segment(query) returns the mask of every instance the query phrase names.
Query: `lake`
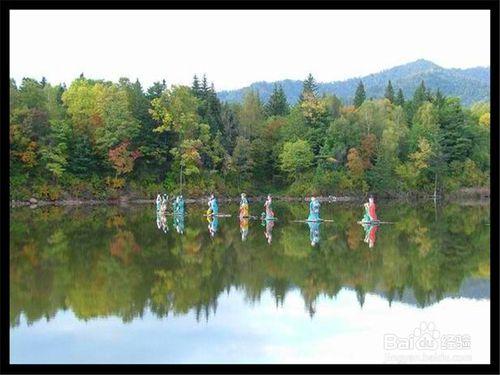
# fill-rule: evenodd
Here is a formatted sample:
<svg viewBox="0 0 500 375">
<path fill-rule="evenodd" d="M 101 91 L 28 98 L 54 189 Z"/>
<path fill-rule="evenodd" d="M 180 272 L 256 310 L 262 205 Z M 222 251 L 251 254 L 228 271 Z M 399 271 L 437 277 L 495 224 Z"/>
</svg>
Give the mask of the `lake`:
<svg viewBox="0 0 500 375">
<path fill-rule="evenodd" d="M 395 202 L 379 202 L 378 214 L 381 219 L 393 223 L 365 229 L 357 223 L 363 212 L 362 204 L 322 203 L 321 216 L 334 221 L 313 225 L 292 221 L 307 218 L 308 203 L 274 202 L 277 222 L 264 224 L 257 220 L 239 223 L 236 204 L 220 204 L 220 212 L 234 215 L 210 223 L 202 216 L 206 206 L 188 205 L 184 221 L 168 216 L 166 222 L 158 222 L 154 205 L 15 208 L 10 213 L 10 363 L 397 363 L 490 363 L 490 205 L 429 204 L 412 205 Z M 262 203 L 250 203 L 250 213 L 258 216 L 262 210 Z"/>
</svg>

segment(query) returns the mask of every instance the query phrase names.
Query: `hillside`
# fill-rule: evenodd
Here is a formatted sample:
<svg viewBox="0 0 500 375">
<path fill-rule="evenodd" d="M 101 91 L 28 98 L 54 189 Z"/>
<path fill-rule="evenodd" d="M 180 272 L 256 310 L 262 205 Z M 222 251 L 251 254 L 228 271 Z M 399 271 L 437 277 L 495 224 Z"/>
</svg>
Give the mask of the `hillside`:
<svg viewBox="0 0 500 375">
<path fill-rule="evenodd" d="M 432 62 L 422 59 L 366 76 L 354 78 L 343 81 L 338 81 L 327 83 L 318 83 L 320 93 L 326 93 L 335 94 L 346 103 L 351 102 L 357 85 L 361 79 L 365 86 L 367 97 L 379 98 L 383 96 L 388 80 L 391 80 L 395 89 L 401 88 L 406 98 L 411 97 L 419 83 L 424 80 L 427 87 L 433 90 L 440 89 L 445 95 L 459 97 L 464 105 L 468 106 L 477 101 L 489 100 L 490 90 L 490 67 L 479 67 L 464 69 L 449 69 L 441 67 Z M 217 94 L 222 101 L 237 102 L 241 101 L 246 90 L 251 89 L 258 90 L 262 100 L 267 101 L 272 91 L 275 82 L 255 82 L 249 86 L 238 90 L 222 91 Z M 281 83 L 290 103 L 296 103 L 302 88 L 302 81 L 296 80 L 284 80 L 276 82 Z"/>
</svg>

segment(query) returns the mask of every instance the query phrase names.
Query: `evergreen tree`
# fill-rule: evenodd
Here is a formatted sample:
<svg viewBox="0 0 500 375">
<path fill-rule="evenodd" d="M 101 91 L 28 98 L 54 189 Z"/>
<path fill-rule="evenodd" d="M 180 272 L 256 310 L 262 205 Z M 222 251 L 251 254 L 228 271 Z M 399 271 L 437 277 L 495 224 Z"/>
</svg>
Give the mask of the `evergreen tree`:
<svg viewBox="0 0 500 375">
<path fill-rule="evenodd" d="M 402 90 L 401 87 L 398 91 L 397 95 L 395 99 L 394 104 L 401 106 L 403 106 L 405 103 L 404 95 Z"/>
<path fill-rule="evenodd" d="M 415 113 L 418 109 L 423 103 L 425 101 L 428 99 L 428 94 L 425 85 L 424 81 L 422 80 L 420 84 L 415 91 L 412 100 Z"/>
<path fill-rule="evenodd" d="M 196 97 L 200 98 L 201 94 L 201 88 L 199 80 L 196 74 L 195 74 L 193 78 L 192 88 L 193 92 Z"/>
<path fill-rule="evenodd" d="M 73 136 L 73 141 L 69 146 L 69 160 L 68 171 L 79 176 L 88 176 L 95 172 L 97 168 L 98 161 L 92 147 L 91 141 L 87 135 L 77 136 Z"/>
<path fill-rule="evenodd" d="M 386 88 L 384 97 L 388 99 L 391 103 L 394 103 L 395 99 L 394 90 L 391 81 L 389 80 Z"/>
<path fill-rule="evenodd" d="M 222 135 L 224 132 L 223 126 L 221 120 L 221 104 L 219 100 L 213 83 L 211 83 L 209 87 L 206 75 L 203 75 L 202 83 L 200 84 L 196 75 L 195 74 L 193 81 L 192 89 L 194 96 L 199 99 L 198 112 L 202 122 L 208 124 L 213 136 L 219 131 Z"/>
<path fill-rule="evenodd" d="M 166 82 L 163 78 L 162 82 L 154 82 L 152 86 L 148 88 L 146 98 L 150 101 L 156 98 L 159 98 L 166 89 Z"/>
<path fill-rule="evenodd" d="M 273 92 L 270 97 L 265 107 L 266 114 L 269 116 L 286 116 L 289 112 L 289 107 L 286 96 L 283 89 L 281 85 L 274 84 Z"/>
<path fill-rule="evenodd" d="M 202 80 L 201 91 L 200 96 L 201 98 L 205 98 L 207 94 L 209 89 L 206 74 L 204 74 Z"/>
<path fill-rule="evenodd" d="M 358 85 L 355 93 L 354 102 L 354 106 L 357 108 L 359 108 L 365 100 L 366 98 L 366 94 L 364 86 L 362 81 L 360 81 Z"/>
<path fill-rule="evenodd" d="M 438 88 L 435 95 L 434 100 L 435 105 L 439 108 L 443 106 L 445 102 L 445 97 L 441 92 L 439 88 Z"/>
<path fill-rule="evenodd" d="M 466 126 L 465 115 L 460 105 L 460 100 L 457 98 L 450 98 L 445 101 L 443 105 L 439 110 L 439 119 L 441 136 L 439 138 L 441 142 L 444 158 L 447 163 L 451 163 L 455 161 L 463 162 L 471 153 L 472 139 L 469 128 Z"/>
<path fill-rule="evenodd" d="M 221 105 L 220 101 L 217 96 L 214 85 L 212 82 L 207 92 L 207 95 L 205 99 L 207 105 L 206 120 L 210 127 L 214 135 L 218 131 L 222 133 L 224 129 L 223 129 L 220 116 L 221 112 Z"/>
<path fill-rule="evenodd" d="M 221 121 L 222 133 L 225 135 L 222 139 L 222 143 L 227 152 L 231 154 L 233 151 L 235 145 L 235 141 L 238 133 L 239 124 L 236 111 L 234 108 L 234 104 L 223 103 L 221 107 Z"/>
<path fill-rule="evenodd" d="M 303 83 L 303 87 L 302 92 L 300 96 L 299 101 L 303 101 L 306 96 L 307 98 L 307 96 L 316 98 L 318 93 L 318 86 L 314 78 L 310 72 L 308 76 L 306 79 Z"/>
</svg>

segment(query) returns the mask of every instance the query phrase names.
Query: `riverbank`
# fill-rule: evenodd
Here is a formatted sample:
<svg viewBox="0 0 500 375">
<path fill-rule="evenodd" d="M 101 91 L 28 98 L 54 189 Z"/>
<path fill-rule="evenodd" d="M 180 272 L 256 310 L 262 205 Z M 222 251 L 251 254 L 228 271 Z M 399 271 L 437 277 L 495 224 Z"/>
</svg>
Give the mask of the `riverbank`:
<svg viewBox="0 0 500 375">
<path fill-rule="evenodd" d="M 117 199 L 68 199 L 49 201 L 51 200 L 41 200 L 34 198 L 27 200 L 13 200 L 9 203 L 11 207 L 27 207 L 35 208 L 45 206 L 69 206 L 92 205 L 117 205 L 140 204 L 151 204 L 155 203 L 156 199 L 146 198 L 137 198 L 125 195 Z M 459 201 L 469 204 L 476 204 L 480 202 L 484 204 L 489 204 L 490 192 L 490 188 L 465 188 L 456 191 L 445 196 L 436 198 L 440 201 L 444 201 L 448 202 Z M 366 199 L 366 195 L 340 196 L 331 195 L 318 197 L 319 201 L 332 203 L 339 202 L 360 202 Z M 379 198 L 384 200 L 405 201 L 419 201 L 434 200 L 433 196 L 406 195 L 402 194 L 397 195 L 383 195 Z M 277 201 L 293 202 L 308 201 L 310 197 L 298 197 L 273 195 L 273 199 Z M 207 197 L 200 197 L 198 198 L 185 198 L 186 203 L 195 203 L 202 204 L 207 201 Z M 218 197 L 219 202 L 239 202 L 240 197 Z M 255 202 L 264 202 L 267 196 L 263 195 L 248 198 Z"/>
<path fill-rule="evenodd" d="M 152 204 L 156 202 L 156 199 L 133 199 L 125 196 L 119 199 L 97 200 L 86 200 L 76 199 L 49 201 L 45 200 L 40 200 L 33 198 L 27 201 L 11 201 L 11 207 L 19 207 L 28 206 L 34 208 L 41 206 L 55 205 L 56 206 L 67 206 L 90 205 L 115 205 L 138 204 Z M 331 196 L 327 197 L 318 197 L 319 200 L 325 202 L 345 202 L 361 200 L 363 197 L 348 197 L 350 196 L 338 197 Z M 309 198 L 278 196 L 273 196 L 273 200 L 291 202 L 308 201 Z M 206 203 L 207 198 L 186 198 L 185 203 L 194 203 L 199 204 Z M 223 203 L 235 202 L 239 202 L 239 197 L 232 198 L 226 197 L 219 197 L 218 200 Z M 256 202 L 264 202 L 267 196 L 258 196 L 256 197 L 249 197 L 250 200 Z"/>
</svg>

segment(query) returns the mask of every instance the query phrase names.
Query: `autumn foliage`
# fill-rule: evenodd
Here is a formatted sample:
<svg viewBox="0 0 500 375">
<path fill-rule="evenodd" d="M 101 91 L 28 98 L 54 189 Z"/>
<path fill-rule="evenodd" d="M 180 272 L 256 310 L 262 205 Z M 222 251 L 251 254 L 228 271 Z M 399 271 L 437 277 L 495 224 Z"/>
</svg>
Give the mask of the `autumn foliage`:
<svg viewBox="0 0 500 375">
<path fill-rule="evenodd" d="M 109 150 L 108 155 L 109 160 L 114 168 L 118 174 L 125 174 L 131 172 L 133 169 L 135 160 L 141 156 L 140 150 L 135 150 L 131 151 L 127 149 L 130 144 L 130 141 L 124 141 L 117 146 Z"/>
</svg>

